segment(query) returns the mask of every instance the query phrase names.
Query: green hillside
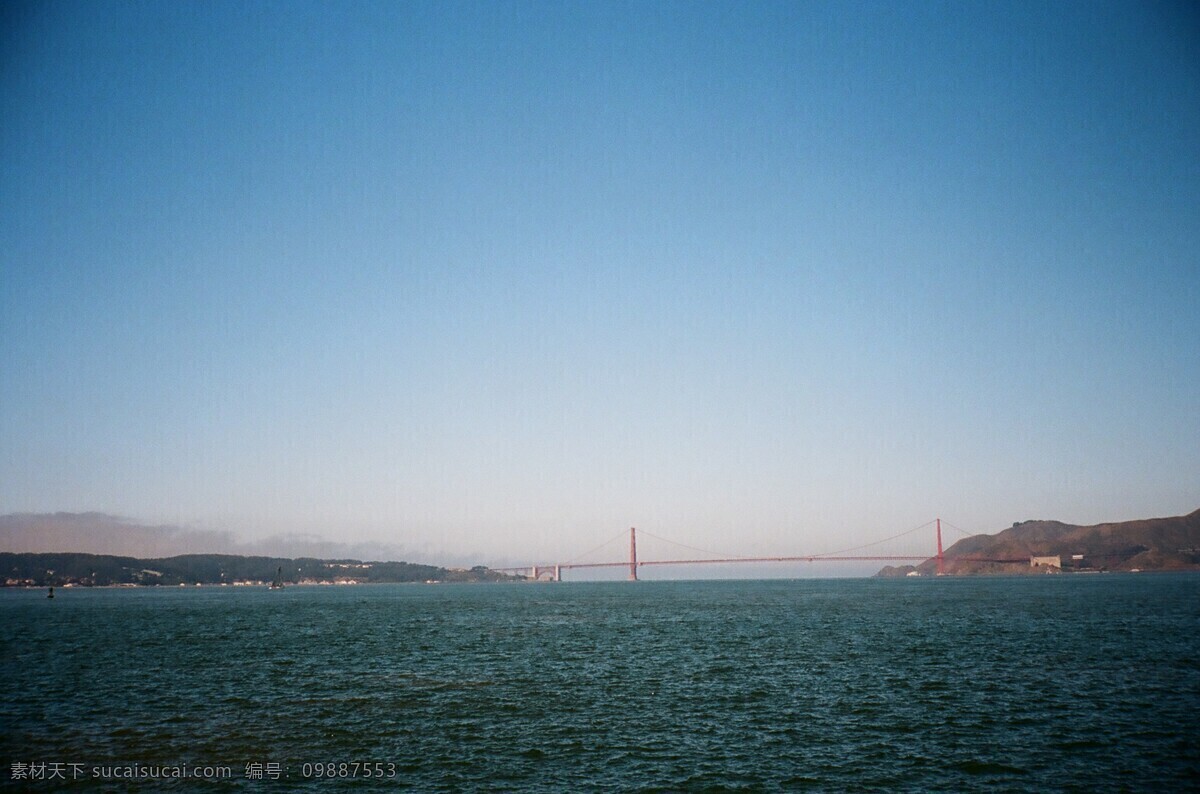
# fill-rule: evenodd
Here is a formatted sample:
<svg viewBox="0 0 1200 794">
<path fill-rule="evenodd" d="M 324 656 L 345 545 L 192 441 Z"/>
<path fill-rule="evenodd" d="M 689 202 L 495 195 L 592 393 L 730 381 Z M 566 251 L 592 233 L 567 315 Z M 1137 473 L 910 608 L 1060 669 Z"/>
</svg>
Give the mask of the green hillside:
<svg viewBox="0 0 1200 794">
<path fill-rule="evenodd" d="M 514 578 L 480 566 L 466 570 L 453 570 L 435 566 L 403 562 L 365 562 L 357 560 L 331 560 L 211 554 L 196 554 L 154 559 L 71 553 L 0 553 L 0 584 L 7 586 L 59 586 L 70 584 L 83 586 L 213 584 L 269 584 L 280 571 L 283 583 L 323 582 L 392 583 L 435 581 L 440 582 L 469 582 L 510 580 Z"/>
</svg>

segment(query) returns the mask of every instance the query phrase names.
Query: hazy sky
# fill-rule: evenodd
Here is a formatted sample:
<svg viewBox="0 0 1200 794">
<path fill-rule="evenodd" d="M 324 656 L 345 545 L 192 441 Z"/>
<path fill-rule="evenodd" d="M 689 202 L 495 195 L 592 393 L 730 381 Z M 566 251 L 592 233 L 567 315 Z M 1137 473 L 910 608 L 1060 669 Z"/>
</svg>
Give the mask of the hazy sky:
<svg viewBox="0 0 1200 794">
<path fill-rule="evenodd" d="M 1185 513 L 1200 507 L 1200 22 L 1189 3 L 639 3 L 67 2 L 4 5 L 0 50 L 0 512 L 90 511 L 255 537 L 297 531 L 349 542 L 397 543 L 428 555 L 478 553 L 481 561 L 571 558 L 631 525 L 704 548 L 756 553 L 810 553 L 883 537 L 941 516 L 974 533 L 1032 517 L 1083 523 Z"/>
</svg>

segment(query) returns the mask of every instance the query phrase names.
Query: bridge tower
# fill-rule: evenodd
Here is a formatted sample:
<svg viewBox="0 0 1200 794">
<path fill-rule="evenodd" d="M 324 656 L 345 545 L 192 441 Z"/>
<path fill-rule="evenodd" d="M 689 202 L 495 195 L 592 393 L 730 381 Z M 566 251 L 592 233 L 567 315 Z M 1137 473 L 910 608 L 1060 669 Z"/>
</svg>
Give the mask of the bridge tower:
<svg viewBox="0 0 1200 794">
<path fill-rule="evenodd" d="M 631 526 L 630 533 L 630 560 L 629 581 L 637 581 L 637 565 L 636 542 L 636 528 Z"/>
<path fill-rule="evenodd" d="M 940 522 L 940 517 L 936 519 L 936 533 L 937 555 L 937 575 L 944 575 L 944 564 L 943 549 Z"/>
</svg>

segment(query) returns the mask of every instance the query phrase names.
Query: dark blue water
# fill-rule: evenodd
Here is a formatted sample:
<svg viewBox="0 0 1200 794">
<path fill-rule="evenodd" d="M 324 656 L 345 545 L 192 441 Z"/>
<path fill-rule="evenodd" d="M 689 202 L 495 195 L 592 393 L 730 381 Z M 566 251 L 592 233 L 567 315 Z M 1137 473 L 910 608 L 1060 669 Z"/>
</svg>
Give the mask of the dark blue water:
<svg viewBox="0 0 1200 794">
<path fill-rule="evenodd" d="M 407 785 L 419 790 L 774 790 L 811 789 L 992 790 L 1195 790 L 1200 776 L 1200 576 L 1144 574 L 1015 578 L 425 586 L 293 587 L 278 591 L 220 588 L 61 590 L 52 602 L 41 591 L 0 592 L 2 784 L 18 789 L 114 788 L 96 775 L 165 773 L 178 766 L 227 766 L 227 782 L 144 780 L 133 789 L 338 789 L 352 785 Z M 28 780 L 31 769 L 46 776 L 57 769 L 67 780 Z"/>
</svg>

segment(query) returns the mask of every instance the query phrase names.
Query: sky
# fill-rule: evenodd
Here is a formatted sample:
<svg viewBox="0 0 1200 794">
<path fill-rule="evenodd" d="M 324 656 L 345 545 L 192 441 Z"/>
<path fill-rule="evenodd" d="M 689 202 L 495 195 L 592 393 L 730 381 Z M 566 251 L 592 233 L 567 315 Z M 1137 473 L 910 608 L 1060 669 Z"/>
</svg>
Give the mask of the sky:
<svg viewBox="0 0 1200 794">
<path fill-rule="evenodd" d="M 1200 18 L 1188 3 L 106 2 L 6 3 L 0 24 L 0 514 L 87 512 L 256 540 L 288 533 L 404 547 L 422 561 L 471 558 L 483 563 L 570 559 L 634 525 L 665 539 L 740 554 L 808 554 L 870 542 L 942 517 L 969 532 L 994 532 L 1033 517 L 1082 524 L 1188 513 L 1200 506 Z"/>
</svg>

